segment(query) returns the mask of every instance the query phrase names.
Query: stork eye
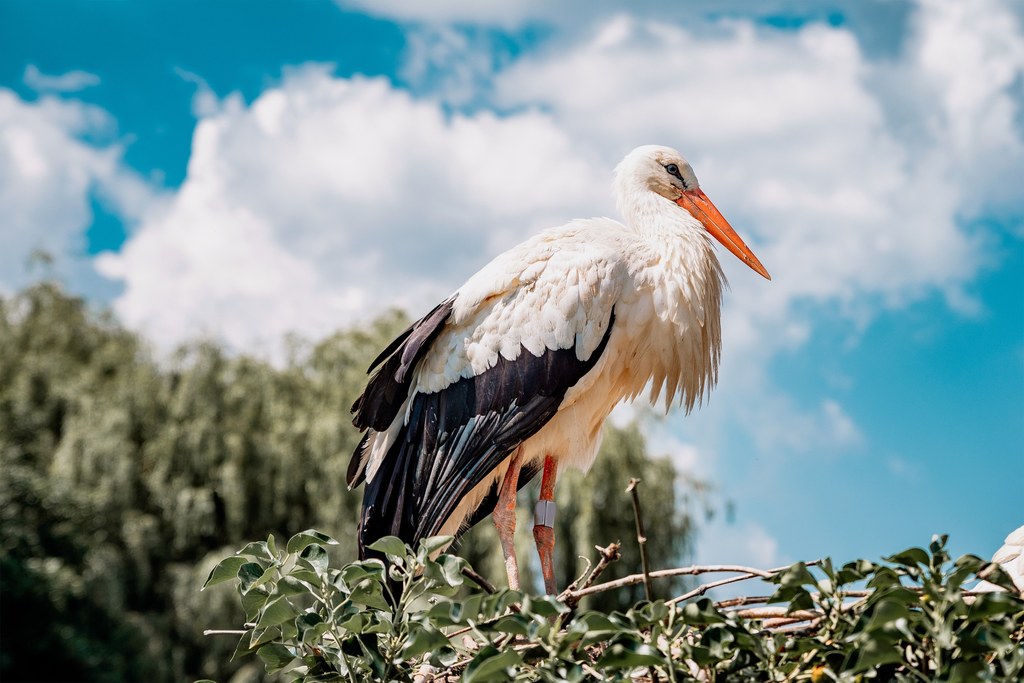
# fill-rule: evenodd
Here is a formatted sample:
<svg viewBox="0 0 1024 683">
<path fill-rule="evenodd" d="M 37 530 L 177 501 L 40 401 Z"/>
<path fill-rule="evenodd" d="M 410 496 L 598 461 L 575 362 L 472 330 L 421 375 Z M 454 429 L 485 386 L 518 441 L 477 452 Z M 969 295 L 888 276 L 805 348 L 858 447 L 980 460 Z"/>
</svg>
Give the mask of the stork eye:
<svg viewBox="0 0 1024 683">
<path fill-rule="evenodd" d="M 671 175 L 675 177 L 681 181 L 685 190 L 687 186 L 686 181 L 682 178 L 680 170 L 678 166 L 673 163 L 665 165 L 665 170 Z"/>
</svg>

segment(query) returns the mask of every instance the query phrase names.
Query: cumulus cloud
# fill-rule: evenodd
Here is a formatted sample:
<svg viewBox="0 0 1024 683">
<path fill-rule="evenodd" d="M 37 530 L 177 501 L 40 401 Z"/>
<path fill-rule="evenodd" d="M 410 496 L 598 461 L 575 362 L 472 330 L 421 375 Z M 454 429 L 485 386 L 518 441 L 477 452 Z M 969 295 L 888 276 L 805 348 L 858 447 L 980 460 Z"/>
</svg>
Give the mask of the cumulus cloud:
<svg viewBox="0 0 1024 683">
<path fill-rule="evenodd" d="M 588 162 L 586 150 L 575 149 L 569 136 L 545 116 L 531 112 L 504 118 L 485 111 L 474 115 L 446 115 L 438 102 L 416 99 L 382 79 L 336 79 L 323 67 L 308 67 L 288 73 L 279 87 L 268 89 L 248 107 L 236 97 L 225 98 L 216 113 L 203 117 L 196 128 L 187 178 L 166 211 L 149 217 L 120 253 L 106 255 L 97 262 L 102 273 L 125 282 L 125 292 L 114 304 L 121 318 L 163 344 L 176 344 L 200 332 L 216 335 L 239 349 L 272 348 L 287 331 L 318 335 L 395 305 L 419 312 L 462 282 L 486 258 L 542 227 L 565 220 L 584 207 L 610 207 L 605 169 Z"/>
<path fill-rule="evenodd" d="M 566 0 L 556 3 L 531 0 L 503 3 L 488 3 L 471 0 L 436 0 L 432 2 L 406 2 L 402 0 L 334 0 L 342 9 L 355 10 L 413 25 L 469 25 L 513 30 L 540 25 L 557 28 L 561 34 L 589 30 L 592 26 L 603 23 L 610 16 L 623 12 L 623 3 L 612 0 Z M 833 0 L 826 5 L 817 0 L 691 0 L 687 2 L 668 3 L 657 0 L 635 0 L 628 5 L 628 11 L 636 17 L 668 23 L 698 23 L 706 18 L 736 15 L 795 19 L 820 18 L 841 13 L 857 18 L 883 18 L 889 22 L 900 16 L 900 9 L 887 0 Z"/>
<path fill-rule="evenodd" d="M 34 65 L 30 64 L 26 68 L 23 75 L 23 82 L 29 87 L 38 92 L 45 92 L 68 93 L 80 91 L 99 84 L 100 80 L 97 75 L 79 70 L 75 70 L 57 75 L 48 75 L 43 73 Z"/>
<path fill-rule="evenodd" d="M 778 566 L 786 561 L 780 554 L 778 541 L 760 525 L 754 522 L 729 523 L 722 521 L 713 521 L 702 528 L 698 541 L 695 555 L 697 563 L 738 564 L 766 569 Z"/>
<path fill-rule="evenodd" d="M 102 110 L 82 103 L 45 96 L 32 103 L 25 102 L 10 90 L 0 89 L 0 213 L 4 216 L 0 229 L 0 288 L 12 290 L 24 285 L 32 275 L 26 270 L 26 260 L 33 251 L 42 250 L 55 257 L 56 271 L 80 291 L 98 281 L 86 256 L 84 232 L 92 220 L 90 198 L 95 197 L 126 221 L 138 218 L 154 200 L 155 194 L 137 175 L 125 168 L 122 159 L 123 150 L 114 137 L 113 120 Z M 99 145 L 82 141 L 86 138 L 108 141 Z"/>
</svg>

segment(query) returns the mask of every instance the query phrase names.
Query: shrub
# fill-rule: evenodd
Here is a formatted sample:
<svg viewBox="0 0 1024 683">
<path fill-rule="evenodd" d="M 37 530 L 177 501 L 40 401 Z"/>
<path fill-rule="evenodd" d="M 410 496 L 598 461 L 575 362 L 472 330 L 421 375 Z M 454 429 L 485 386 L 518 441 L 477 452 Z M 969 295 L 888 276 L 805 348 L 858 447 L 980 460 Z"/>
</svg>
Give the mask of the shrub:
<svg viewBox="0 0 1024 683">
<path fill-rule="evenodd" d="M 234 580 L 247 620 L 234 656 L 259 655 L 269 670 L 302 681 L 461 680 L 467 682 L 513 680 L 565 681 L 600 680 L 857 681 L 1019 681 L 1024 674 L 1024 604 L 999 566 L 967 554 L 951 563 L 944 537 L 935 537 L 927 549 L 910 548 L 878 563 L 860 560 L 837 567 L 828 559 L 810 565 L 802 563 L 767 573 L 774 593 L 714 603 L 705 596 L 686 602 L 641 602 L 623 612 L 576 611 L 580 590 L 572 586 L 556 598 L 493 588 L 460 557 L 435 553 L 451 539 L 432 537 L 413 550 L 391 536 L 371 546 L 388 557 L 388 565 L 375 559 L 331 567 L 325 547 L 335 541 L 313 530 L 295 536 L 280 550 L 273 539 L 249 544 L 214 567 L 204 587 Z M 964 584 L 981 576 L 1007 591 L 972 594 Z M 588 590 L 613 589 L 625 580 L 595 585 Z M 585 582 L 597 579 L 594 569 Z"/>
</svg>

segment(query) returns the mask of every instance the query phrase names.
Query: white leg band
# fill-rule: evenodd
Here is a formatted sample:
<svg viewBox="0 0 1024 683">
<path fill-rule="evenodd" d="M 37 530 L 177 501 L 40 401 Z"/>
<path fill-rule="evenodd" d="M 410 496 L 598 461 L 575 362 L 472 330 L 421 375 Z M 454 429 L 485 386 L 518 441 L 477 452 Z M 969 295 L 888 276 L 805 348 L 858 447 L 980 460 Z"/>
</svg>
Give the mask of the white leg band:
<svg viewBox="0 0 1024 683">
<path fill-rule="evenodd" d="M 543 526 L 553 528 L 554 526 L 556 510 L 556 505 L 554 501 L 541 499 L 537 501 L 535 509 L 535 526 Z"/>
</svg>

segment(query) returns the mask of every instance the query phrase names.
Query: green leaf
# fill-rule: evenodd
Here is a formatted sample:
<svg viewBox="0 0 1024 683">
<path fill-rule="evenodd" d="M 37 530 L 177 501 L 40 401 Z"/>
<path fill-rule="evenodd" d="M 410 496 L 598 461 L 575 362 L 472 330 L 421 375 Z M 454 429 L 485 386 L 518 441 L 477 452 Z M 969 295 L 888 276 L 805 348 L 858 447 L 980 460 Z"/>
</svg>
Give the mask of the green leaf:
<svg viewBox="0 0 1024 683">
<path fill-rule="evenodd" d="M 864 631 L 869 632 L 882 629 L 887 630 L 897 621 L 906 619 L 910 616 L 910 612 L 906 604 L 900 602 L 895 600 L 884 600 L 879 602 L 873 607 L 870 619 L 864 628 Z"/>
<path fill-rule="evenodd" d="M 378 582 L 370 580 L 364 580 L 352 588 L 349 599 L 354 603 L 381 610 L 390 611 L 390 605 L 384 596 L 382 584 Z"/>
<path fill-rule="evenodd" d="M 491 628 L 495 631 L 524 637 L 528 636 L 529 631 L 521 616 L 515 615 L 507 615 L 495 622 Z"/>
<path fill-rule="evenodd" d="M 669 607 L 661 600 L 648 603 L 642 603 L 630 611 L 630 612 L 637 626 L 643 628 L 663 621 L 667 618 L 669 611 Z"/>
<path fill-rule="evenodd" d="M 320 614 L 311 611 L 307 611 L 298 615 L 295 620 L 296 626 L 300 633 L 305 629 L 320 623 L 324 623 L 323 619 Z"/>
<path fill-rule="evenodd" d="M 326 550 L 320 545 L 316 543 L 311 543 L 303 548 L 300 554 L 300 558 L 309 564 L 310 567 L 318 574 L 322 574 L 326 571 L 329 564 L 329 559 Z"/>
<path fill-rule="evenodd" d="M 950 668 L 948 678 L 944 679 L 950 683 L 965 683 L 989 679 L 985 674 L 986 668 L 984 662 L 980 661 L 959 661 L 952 664 Z"/>
<path fill-rule="evenodd" d="M 435 560 L 425 560 L 423 567 L 423 575 L 427 578 L 449 588 L 459 588 L 466 582 L 461 570 L 468 564 L 465 560 L 451 555 L 443 555 Z"/>
<path fill-rule="evenodd" d="M 902 654 L 898 647 L 883 638 L 874 637 L 866 640 L 858 650 L 858 657 L 852 673 L 860 673 L 884 664 L 895 663 L 902 661 Z"/>
<path fill-rule="evenodd" d="M 483 648 L 468 665 L 461 679 L 462 683 L 473 683 L 510 680 L 515 676 L 515 668 L 523 665 L 523 661 L 517 652 L 510 648 L 499 652 L 495 647 L 490 645 Z"/>
<path fill-rule="evenodd" d="M 257 589 L 243 593 L 241 597 L 242 606 L 248 620 L 252 620 L 256 619 L 260 611 L 266 603 L 269 598 L 269 593 L 264 590 Z"/>
<path fill-rule="evenodd" d="M 614 623 L 610 618 L 603 614 L 596 612 L 587 612 L 574 620 L 569 630 L 570 634 L 581 636 L 581 645 L 585 647 L 608 639 L 618 633 L 623 632 L 623 627 Z"/>
<path fill-rule="evenodd" d="M 484 597 L 480 594 L 472 594 L 463 601 L 450 601 L 440 602 L 434 605 L 427 611 L 427 615 L 431 622 L 440 627 L 463 625 L 470 619 L 477 620 Z M 523 613 L 527 612 L 524 606 Z"/>
<path fill-rule="evenodd" d="M 247 564 L 245 558 L 238 556 L 231 556 L 220 561 L 213 569 L 203 585 L 202 589 L 239 577 L 239 570 L 242 565 Z"/>
<path fill-rule="evenodd" d="M 643 666 L 665 665 L 665 659 L 651 646 L 641 643 L 632 642 L 627 644 L 623 643 L 618 643 L 607 649 L 597 662 L 597 669 L 628 669 Z"/>
<path fill-rule="evenodd" d="M 432 554 L 436 551 L 440 550 L 450 545 L 454 540 L 454 536 L 434 536 L 422 540 L 420 543 L 419 551 L 426 554 L 428 556 Z"/>
<path fill-rule="evenodd" d="M 696 625 L 721 623 L 725 622 L 725 618 L 714 606 L 710 599 L 705 597 L 689 603 L 683 608 L 682 613 L 685 621 L 689 624 Z"/>
<path fill-rule="evenodd" d="M 264 574 L 265 570 L 262 565 L 252 562 L 246 562 L 238 567 L 237 573 L 237 577 L 240 583 L 240 587 L 243 594 L 249 592 L 249 590 L 259 584 L 256 584 Z"/>
<path fill-rule="evenodd" d="M 355 613 L 348 618 L 337 622 L 339 627 L 349 632 L 356 634 L 363 633 L 369 620 L 368 615 L 364 613 Z"/>
<path fill-rule="evenodd" d="M 277 582 L 276 586 L 277 590 L 277 594 L 284 595 L 301 595 L 311 593 L 307 584 L 296 579 L 294 575 L 287 575 Z"/>
<path fill-rule="evenodd" d="M 408 550 L 405 543 L 400 539 L 394 536 L 384 536 L 368 546 L 368 549 L 383 553 L 390 558 L 402 560 L 407 556 Z"/>
<path fill-rule="evenodd" d="M 402 650 L 400 657 L 404 661 L 410 661 L 430 651 L 451 645 L 448 639 L 443 633 L 428 625 L 416 624 L 410 624 L 412 633 Z"/>
<path fill-rule="evenodd" d="M 779 586 L 768 602 L 773 603 L 789 603 L 788 608 L 790 612 L 799 610 L 810 609 L 814 607 L 813 598 L 810 593 L 804 586 L 810 585 L 817 588 L 817 581 L 802 561 L 788 568 L 771 580 L 779 582 Z"/>
<path fill-rule="evenodd" d="M 322 582 L 320 576 L 313 570 L 298 565 L 284 578 L 301 582 L 315 588 L 319 588 Z"/>
<path fill-rule="evenodd" d="M 250 542 L 235 554 L 239 555 L 252 557 L 272 563 L 276 561 L 276 557 L 270 552 L 267 542 Z"/>
<path fill-rule="evenodd" d="M 246 633 L 241 636 L 229 661 L 235 661 L 249 655 L 253 654 L 255 650 L 251 645 L 253 631 L 246 631 Z"/>
<path fill-rule="evenodd" d="M 1024 610 L 1024 601 L 1005 592 L 990 592 L 977 595 L 968 612 L 970 621 L 981 621 L 995 616 Z"/>
<path fill-rule="evenodd" d="M 298 610 L 294 606 L 290 604 L 284 595 L 268 603 L 261 612 L 260 616 L 257 622 L 257 627 L 263 628 L 278 625 L 286 621 L 291 620 L 298 614 Z"/>
<path fill-rule="evenodd" d="M 264 644 L 280 639 L 281 635 L 281 629 L 277 627 L 269 627 L 267 628 L 254 628 L 251 633 L 250 642 L 250 647 L 255 649 Z"/>
<path fill-rule="evenodd" d="M 296 657 L 295 652 L 281 643 L 269 643 L 259 648 L 257 652 L 260 658 L 264 660 L 266 667 L 268 673 L 274 673 L 283 669 L 291 663 Z"/>
<path fill-rule="evenodd" d="M 567 613 L 571 610 L 567 605 L 556 598 L 552 596 L 528 596 L 524 596 L 522 610 L 524 614 L 533 614 L 545 618 L 551 618 L 557 615 Z"/>
<path fill-rule="evenodd" d="M 341 577 L 345 585 L 350 588 L 368 578 L 379 583 L 383 582 L 383 565 L 378 561 L 366 561 L 348 564 L 341 569 Z"/>
<path fill-rule="evenodd" d="M 929 562 L 929 554 L 921 548 L 913 547 L 891 556 L 883 558 L 886 561 L 908 567 L 928 566 Z"/>
<path fill-rule="evenodd" d="M 730 654 L 730 648 L 735 642 L 735 637 L 731 631 L 720 625 L 708 627 L 701 639 L 701 644 L 707 647 L 712 657 L 722 660 L 726 659 Z"/>
<path fill-rule="evenodd" d="M 330 624 L 323 622 L 307 629 L 301 633 L 300 640 L 302 643 L 308 645 L 317 644 L 330 629 Z"/>
<path fill-rule="evenodd" d="M 338 545 L 337 541 L 329 536 L 313 529 L 307 529 L 307 530 L 294 535 L 289 540 L 286 547 L 287 553 L 299 553 L 305 548 L 311 544 L 330 545 Z"/>
</svg>

